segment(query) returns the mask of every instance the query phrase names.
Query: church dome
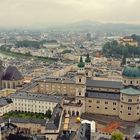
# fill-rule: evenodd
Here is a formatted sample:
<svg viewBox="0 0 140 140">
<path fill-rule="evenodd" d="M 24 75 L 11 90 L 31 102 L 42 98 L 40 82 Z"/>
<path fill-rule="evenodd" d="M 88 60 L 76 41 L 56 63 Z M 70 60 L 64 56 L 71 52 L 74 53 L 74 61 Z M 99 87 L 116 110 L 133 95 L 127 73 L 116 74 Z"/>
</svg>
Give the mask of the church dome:
<svg viewBox="0 0 140 140">
<path fill-rule="evenodd" d="M 86 63 L 90 63 L 91 61 L 90 56 L 89 58 L 89 54 L 87 54 L 87 56 L 85 60 Z"/>
<path fill-rule="evenodd" d="M 125 67 L 122 73 L 123 76 L 130 78 L 140 78 L 140 68 L 138 67 L 132 66 L 128 66 L 130 67 Z"/>
<path fill-rule="evenodd" d="M 83 68 L 81 67 L 85 67 L 85 62 L 84 64 L 83 59 L 84 58 L 80 57 L 80 62 L 78 63 L 78 67 Z"/>
</svg>

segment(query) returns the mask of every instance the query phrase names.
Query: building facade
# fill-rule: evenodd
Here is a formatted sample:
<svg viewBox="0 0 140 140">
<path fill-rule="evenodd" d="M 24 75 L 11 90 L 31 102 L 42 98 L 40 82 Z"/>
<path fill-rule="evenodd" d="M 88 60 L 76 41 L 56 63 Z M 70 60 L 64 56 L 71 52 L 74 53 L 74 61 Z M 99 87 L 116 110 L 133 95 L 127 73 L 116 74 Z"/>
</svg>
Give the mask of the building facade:
<svg viewBox="0 0 140 140">
<path fill-rule="evenodd" d="M 80 115 L 85 112 L 88 113 L 99 114 L 117 116 L 121 119 L 123 120 L 130 121 L 136 121 L 140 119 L 139 110 L 139 106 L 140 106 L 139 102 L 140 88 L 139 90 L 140 82 L 140 68 L 136 66 L 129 66 L 125 67 L 122 73 L 122 77 L 123 77 L 122 81 L 110 81 L 94 80 L 90 77 L 92 77 L 92 68 L 91 61 L 89 55 L 87 55 L 87 57 L 84 63 L 81 56 L 80 61 L 78 64 L 77 72 L 74 78 L 73 79 L 53 78 L 46 78 L 46 80 L 42 81 L 41 80 L 37 81 L 38 83 L 38 92 L 51 93 L 52 91 L 56 91 L 67 97 L 73 97 L 76 99 L 72 102 L 67 102 L 64 106 L 64 112 L 68 113 L 71 115 Z M 76 104 L 80 104 L 82 105 L 78 107 Z M 131 116 L 135 114 L 135 118 Z M 77 114 L 77 108 L 79 112 Z"/>
</svg>

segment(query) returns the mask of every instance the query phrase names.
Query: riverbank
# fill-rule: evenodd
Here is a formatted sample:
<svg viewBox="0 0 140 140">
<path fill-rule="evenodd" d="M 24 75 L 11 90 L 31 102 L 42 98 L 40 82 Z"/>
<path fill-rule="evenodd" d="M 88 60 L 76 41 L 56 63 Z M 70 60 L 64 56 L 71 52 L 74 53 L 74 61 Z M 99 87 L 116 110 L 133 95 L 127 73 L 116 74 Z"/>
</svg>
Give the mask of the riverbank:
<svg viewBox="0 0 140 140">
<path fill-rule="evenodd" d="M 7 57 L 5 56 L 15 58 L 21 58 L 30 60 L 31 59 L 43 61 L 48 62 L 55 62 L 59 59 L 54 58 L 44 57 L 34 56 L 20 53 L 13 52 L 9 51 L 3 50 L 0 49 L 0 53 L 4 56 Z"/>
</svg>

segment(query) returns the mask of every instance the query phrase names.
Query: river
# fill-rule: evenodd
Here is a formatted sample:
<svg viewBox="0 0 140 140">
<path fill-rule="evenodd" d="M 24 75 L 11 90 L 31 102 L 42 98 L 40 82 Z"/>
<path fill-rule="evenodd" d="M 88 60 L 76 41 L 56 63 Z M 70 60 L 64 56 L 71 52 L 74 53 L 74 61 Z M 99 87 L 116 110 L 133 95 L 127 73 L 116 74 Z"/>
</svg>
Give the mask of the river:
<svg viewBox="0 0 140 140">
<path fill-rule="evenodd" d="M 13 57 L 6 55 L 0 52 L 0 58 L 13 58 Z"/>
</svg>

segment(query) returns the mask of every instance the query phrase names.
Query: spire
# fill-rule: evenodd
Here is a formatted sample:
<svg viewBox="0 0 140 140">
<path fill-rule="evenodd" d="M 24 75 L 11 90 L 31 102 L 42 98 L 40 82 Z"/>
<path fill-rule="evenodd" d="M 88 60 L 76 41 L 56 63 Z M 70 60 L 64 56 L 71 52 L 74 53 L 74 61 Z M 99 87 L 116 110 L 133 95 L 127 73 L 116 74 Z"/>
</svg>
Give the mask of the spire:
<svg viewBox="0 0 140 140">
<path fill-rule="evenodd" d="M 85 60 L 86 63 L 90 63 L 91 61 L 90 56 L 89 58 L 89 54 L 87 54 L 87 56 Z"/>
<path fill-rule="evenodd" d="M 78 67 L 84 67 L 85 65 L 85 63 L 83 61 L 82 55 L 80 58 L 80 62 L 78 63 Z"/>
</svg>

